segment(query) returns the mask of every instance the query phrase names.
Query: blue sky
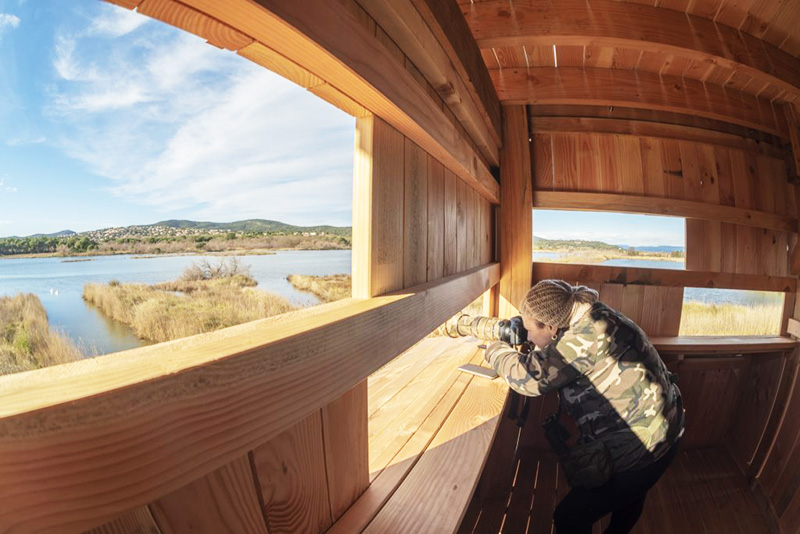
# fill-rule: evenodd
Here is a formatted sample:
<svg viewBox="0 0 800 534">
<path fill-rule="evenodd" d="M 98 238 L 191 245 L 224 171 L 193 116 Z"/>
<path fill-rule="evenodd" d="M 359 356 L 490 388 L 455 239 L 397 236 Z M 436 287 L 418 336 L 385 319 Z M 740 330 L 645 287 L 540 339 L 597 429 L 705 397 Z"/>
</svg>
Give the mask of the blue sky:
<svg viewBox="0 0 800 534">
<path fill-rule="evenodd" d="M 625 245 L 637 247 L 646 246 L 685 246 L 685 220 L 681 218 L 630 214 L 549 210 L 533 210 L 533 232 L 535 236 L 547 239 L 571 239 L 594 240 L 617 245 Z"/>
<path fill-rule="evenodd" d="M 169 217 L 225 222 L 255 217 L 302 225 L 351 225 L 354 119 L 301 88 L 231 52 L 219 50 L 199 38 L 130 11 L 95 0 L 0 0 L 0 236 L 55 232 L 64 229 L 82 231 L 106 227 L 152 223 Z"/>
</svg>

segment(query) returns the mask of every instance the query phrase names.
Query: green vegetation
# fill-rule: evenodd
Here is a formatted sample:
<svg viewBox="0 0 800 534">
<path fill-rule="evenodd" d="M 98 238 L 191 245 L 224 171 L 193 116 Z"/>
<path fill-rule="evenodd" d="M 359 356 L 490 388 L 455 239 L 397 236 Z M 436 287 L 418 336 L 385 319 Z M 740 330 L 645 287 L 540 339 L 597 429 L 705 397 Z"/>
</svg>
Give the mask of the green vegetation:
<svg viewBox="0 0 800 534">
<path fill-rule="evenodd" d="M 345 275 L 315 276 L 303 275 L 291 275 L 286 278 L 296 289 L 310 292 L 317 296 L 321 301 L 325 303 L 347 298 L 351 296 L 351 275 Z"/>
<path fill-rule="evenodd" d="M 782 303 L 750 305 L 724 304 L 716 304 L 696 302 L 684 302 L 679 331 L 679 335 L 711 336 L 716 335 L 744 336 L 749 335 L 778 335 L 780 330 L 780 323 L 782 315 Z"/>
<path fill-rule="evenodd" d="M 67 231 L 46 235 L 0 238 L 0 256 L 25 255 L 63 255 L 155 254 L 216 253 L 267 253 L 271 250 L 326 250 L 351 248 L 351 228 L 326 226 L 306 227 L 291 226 L 276 221 L 251 220 L 232 223 L 219 223 L 184 221 L 165 221 L 152 225 L 104 229 L 77 234 Z"/>
<path fill-rule="evenodd" d="M 282 297 L 252 289 L 257 284 L 249 275 L 248 268 L 241 265 L 234 258 L 214 266 L 206 262 L 187 268 L 181 279 L 171 282 L 153 285 L 133 284 L 123 284 L 113 281 L 108 284 L 88 284 L 84 287 L 83 296 L 85 300 L 95 305 L 112 318 L 130 326 L 140 338 L 160 342 L 211 331 L 290 311 L 293 307 Z"/>
<path fill-rule="evenodd" d="M 19 294 L 13 297 L 0 297 L 0 375 L 25 371 L 78 360 L 83 358 L 81 351 L 71 342 L 49 328 L 46 313 L 39 299 L 33 294 Z"/>
<path fill-rule="evenodd" d="M 683 250 L 669 251 L 638 250 L 634 247 L 625 248 L 597 241 L 573 240 L 549 240 L 533 236 L 533 252 L 544 252 L 557 253 L 558 257 L 554 259 L 537 259 L 537 261 L 548 262 L 589 264 L 602 262 L 613 259 L 628 259 L 666 261 L 683 261 L 685 254 Z"/>
</svg>

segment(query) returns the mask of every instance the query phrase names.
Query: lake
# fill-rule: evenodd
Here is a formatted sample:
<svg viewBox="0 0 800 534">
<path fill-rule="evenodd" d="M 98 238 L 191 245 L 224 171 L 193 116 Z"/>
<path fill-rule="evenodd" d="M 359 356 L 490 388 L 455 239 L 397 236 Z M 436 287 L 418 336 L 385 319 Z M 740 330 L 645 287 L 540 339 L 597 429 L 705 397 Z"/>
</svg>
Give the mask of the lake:
<svg viewBox="0 0 800 534">
<path fill-rule="evenodd" d="M 140 283 L 151 284 L 173 280 L 179 277 L 188 266 L 202 260 L 217 263 L 225 258 L 218 256 L 141 256 L 119 255 L 76 258 L 28 258 L 0 260 L 0 296 L 8 296 L 20 293 L 33 293 L 39 297 L 47 312 L 50 324 L 82 346 L 85 352 L 101 354 L 137 347 L 144 344 L 127 326 L 109 319 L 95 307 L 82 300 L 83 285 L 90 282 L 101 283 L 117 280 L 123 283 Z M 331 251 L 280 251 L 273 255 L 238 256 L 241 263 L 250 267 L 251 274 L 258 282 L 259 289 L 281 295 L 297 306 L 315 305 L 319 302 L 314 295 L 294 289 L 285 278 L 291 274 L 318 275 L 347 274 L 351 273 L 351 250 L 335 250 Z M 68 261 L 77 259 L 90 261 Z"/>
<path fill-rule="evenodd" d="M 746 305 L 775 304 L 783 302 L 783 293 L 773 292 L 699 288 L 685 288 L 684 293 L 684 301 L 691 301 L 721 304 L 742 304 Z M 600 265 L 631 267 L 685 270 L 685 262 L 649 260 L 623 259 L 612 259 L 601 263 Z M 551 252 L 533 252 L 534 261 L 545 259 L 550 260 L 557 260 L 560 254 Z"/>
</svg>

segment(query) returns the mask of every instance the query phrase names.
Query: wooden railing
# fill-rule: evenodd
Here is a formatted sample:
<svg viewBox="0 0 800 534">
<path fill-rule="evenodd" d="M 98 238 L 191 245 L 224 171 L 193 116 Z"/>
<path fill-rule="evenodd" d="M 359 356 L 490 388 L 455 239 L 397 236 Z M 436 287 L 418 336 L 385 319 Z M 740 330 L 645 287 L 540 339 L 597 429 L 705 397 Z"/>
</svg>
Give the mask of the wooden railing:
<svg viewBox="0 0 800 534">
<path fill-rule="evenodd" d="M 435 327 L 499 281 L 499 265 L 491 264 L 434 282 L 376 298 L 344 301 L 254 322 L 216 332 L 70 364 L 0 378 L 0 494 L 3 500 L 0 532 L 35 531 L 72 532 L 91 528 L 177 489 L 233 461 L 334 400 L 430 332 Z"/>
</svg>

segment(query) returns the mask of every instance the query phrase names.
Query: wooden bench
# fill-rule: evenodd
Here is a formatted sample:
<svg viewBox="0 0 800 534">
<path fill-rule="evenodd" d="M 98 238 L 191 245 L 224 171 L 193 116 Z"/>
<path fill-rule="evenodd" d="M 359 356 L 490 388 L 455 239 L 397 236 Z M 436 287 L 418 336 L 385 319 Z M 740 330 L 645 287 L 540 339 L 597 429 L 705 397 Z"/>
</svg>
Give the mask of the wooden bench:
<svg viewBox="0 0 800 534">
<path fill-rule="evenodd" d="M 457 366 L 466 363 L 481 364 L 484 354 L 476 339 L 426 338 L 369 378 L 369 445 L 370 485 L 366 491 L 330 529 L 328 534 L 395 532 L 456 532 L 480 476 L 497 428 L 508 391 L 507 385 L 501 379 L 489 380 L 458 371 Z"/>
</svg>

